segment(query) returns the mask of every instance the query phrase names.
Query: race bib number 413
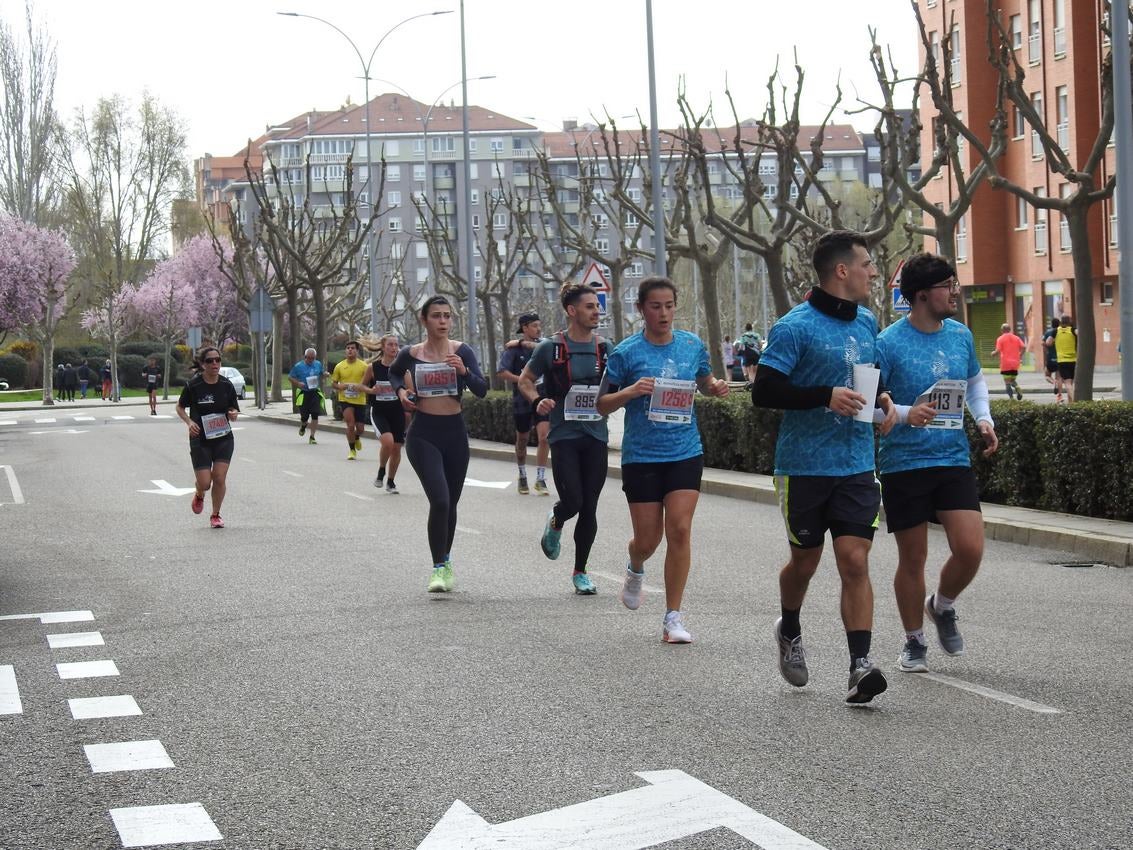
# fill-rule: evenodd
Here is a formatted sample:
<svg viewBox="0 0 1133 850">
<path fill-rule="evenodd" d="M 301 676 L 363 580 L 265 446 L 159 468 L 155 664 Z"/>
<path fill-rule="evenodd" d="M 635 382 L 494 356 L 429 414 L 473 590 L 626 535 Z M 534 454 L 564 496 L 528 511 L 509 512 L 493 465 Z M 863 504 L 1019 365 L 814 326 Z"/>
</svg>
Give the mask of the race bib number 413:
<svg viewBox="0 0 1133 850">
<path fill-rule="evenodd" d="M 651 421 L 668 423 L 685 424 L 691 423 L 696 383 L 691 380 L 684 380 L 657 378 L 654 383 L 654 387 L 648 410 L 648 417 Z"/>
<path fill-rule="evenodd" d="M 917 398 L 916 405 L 931 401 L 935 404 L 936 416 L 922 427 L 936 429 L 954 429 L 963 427 L 964 404 L 967 382 L 958 380 L 943 380 L 937 382 Z"/>
</svg>

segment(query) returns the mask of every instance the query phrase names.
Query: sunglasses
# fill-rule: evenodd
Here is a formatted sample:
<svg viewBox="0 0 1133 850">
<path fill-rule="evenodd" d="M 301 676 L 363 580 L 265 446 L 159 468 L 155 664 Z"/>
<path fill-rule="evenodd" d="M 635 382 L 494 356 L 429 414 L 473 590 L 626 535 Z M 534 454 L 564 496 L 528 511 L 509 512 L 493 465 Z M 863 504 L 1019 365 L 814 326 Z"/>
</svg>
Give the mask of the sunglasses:
<svg viewBox="0 0 1133 850">
<path fill-rule="evenodd" d="M 203 363 L 207 364 L 212 363 L 220 363 L 222 358 L 216 357 L 203 358 Z"/>
</svg>

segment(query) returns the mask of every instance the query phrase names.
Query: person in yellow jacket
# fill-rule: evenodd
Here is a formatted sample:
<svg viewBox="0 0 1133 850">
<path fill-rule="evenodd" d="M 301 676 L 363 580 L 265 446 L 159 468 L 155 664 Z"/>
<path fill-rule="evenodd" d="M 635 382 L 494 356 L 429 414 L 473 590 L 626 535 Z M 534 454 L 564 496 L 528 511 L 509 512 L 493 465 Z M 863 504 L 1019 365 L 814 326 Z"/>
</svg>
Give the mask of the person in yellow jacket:
<svg viewBox="0 0 1133 850">
<path fill-rule="evenodd" d="M 1073 402 L 1074 381 L 1075 377 L 1077 350 L 1077 336 L 1070 317 L 1063 314 L 1054 337 L 1054 346 L 1058 368 L 1056 382 L 1056 390 L 1059 394 L 1063 394 L 1067 403 Z"/>
</svg>

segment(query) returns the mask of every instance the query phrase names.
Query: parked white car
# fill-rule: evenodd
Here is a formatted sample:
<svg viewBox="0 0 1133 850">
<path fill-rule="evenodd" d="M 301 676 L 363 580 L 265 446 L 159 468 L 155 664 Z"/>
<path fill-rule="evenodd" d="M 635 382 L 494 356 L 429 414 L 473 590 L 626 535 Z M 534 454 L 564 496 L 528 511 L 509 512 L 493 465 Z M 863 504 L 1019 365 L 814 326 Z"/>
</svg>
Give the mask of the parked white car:
<svg viewBox="0 0 1133 850">
<path fill-rule="evenodd" d="M 239 370 L 233 367 L 227 366 L 222 366 L 220 370 L 220 374 L 232 383 L 239 399 L 245 399 L 246 389 L 246 385 L 245 378 Z"/>
</svg>

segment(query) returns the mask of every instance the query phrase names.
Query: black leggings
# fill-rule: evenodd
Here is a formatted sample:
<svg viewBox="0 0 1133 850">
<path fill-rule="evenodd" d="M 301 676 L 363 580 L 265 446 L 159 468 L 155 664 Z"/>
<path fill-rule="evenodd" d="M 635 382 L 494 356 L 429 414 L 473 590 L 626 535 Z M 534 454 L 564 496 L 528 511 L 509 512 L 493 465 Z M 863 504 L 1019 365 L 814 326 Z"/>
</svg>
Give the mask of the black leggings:
<svg viewBox="0 0 1133 850">
<path fill-rule="evenodd" d="M 441 564 L 451 552 L 457 521 L 457 508 L 469 462 L 470 453 L 463 415 L 433 415 L 416 412 L 404 442 L 406 454 L 429 501 L 428 540 L 434 564 Z"/>
<path fill-rule="evenodd" d="M 607 444 L 586 436 L 551 443 L 553 477 L 560 500 L 554 506 L 556 525 L 561 529 L 564 523 L 576 515 L 578 516 L 574 534 L 575 548 L 575 570 L 585 570 L 598 527 L 596 515 L 599 498 L 607 477 L 608 463 Z"/>
</svg>

